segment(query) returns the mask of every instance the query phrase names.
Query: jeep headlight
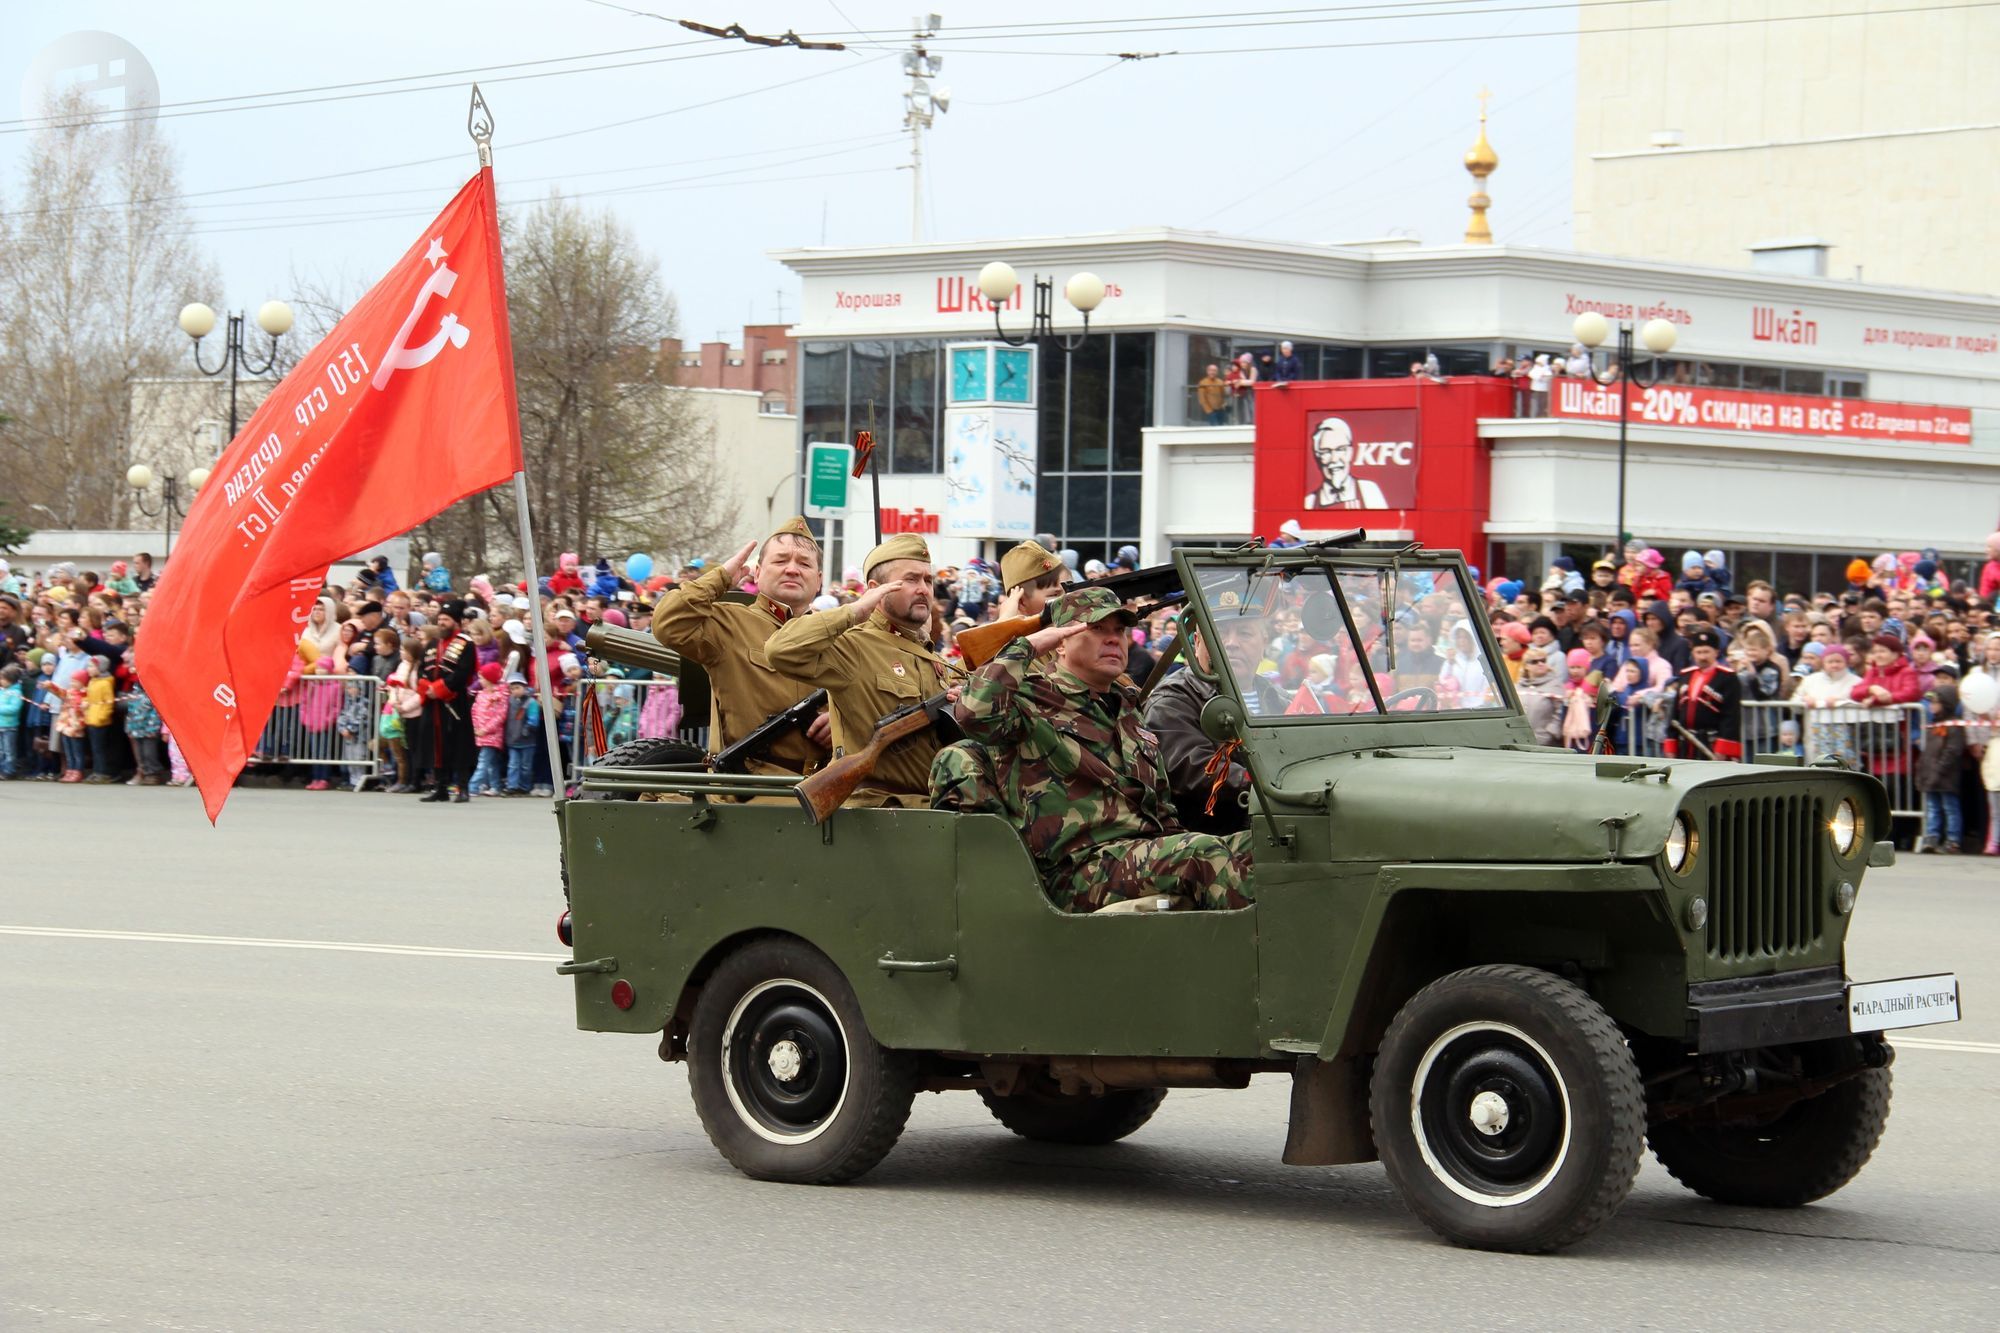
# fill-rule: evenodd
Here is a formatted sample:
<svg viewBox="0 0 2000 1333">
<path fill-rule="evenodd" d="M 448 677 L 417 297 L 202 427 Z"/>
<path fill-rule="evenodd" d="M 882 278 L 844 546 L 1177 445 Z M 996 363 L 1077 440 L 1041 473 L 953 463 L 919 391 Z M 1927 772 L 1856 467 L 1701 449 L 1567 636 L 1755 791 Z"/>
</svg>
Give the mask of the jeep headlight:
<svg viewBox="0 0 2000 1333">
<path fill-rule="evenodd" d="M 1843 857 L 1850 855 L 1857 845 L 1862 829 L 1862 820 L 1858 808 L 1851 799 L 1843 799 L 1837 806 L 1829 825 L 1829 829 L 1836 852 Z"/>
<path fill-rule="evenodd" d="M 1675 817 L 1665 844 L 1665 856 L 1668 867 L 1675 874 L 1683 873 L 1691 863 L 1698 849 L 1699 839 L 1693 821 L 1689 815 L 1683 812 Z"/>
</svg>

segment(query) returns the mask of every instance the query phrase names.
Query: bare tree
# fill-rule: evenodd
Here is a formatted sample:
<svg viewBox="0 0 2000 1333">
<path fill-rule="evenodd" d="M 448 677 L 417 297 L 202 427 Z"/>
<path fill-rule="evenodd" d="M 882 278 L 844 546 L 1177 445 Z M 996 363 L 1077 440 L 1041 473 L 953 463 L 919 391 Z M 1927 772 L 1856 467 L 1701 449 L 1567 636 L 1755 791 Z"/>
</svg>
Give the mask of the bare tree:
<svg viewBox="0 0 2000 1333">
<path fill-rule="evenodd" d="M 0 215 L 0 400 L 8 404 L 9 420 L 0 431 L 0 493 L 18 497 L 23 506 L 44 505 L 69 527 L 116 527 L 127 519 L 125 475 L 136 428 L 131 387 L 139 379 L 168 374 L 186 352 L 174 319 L 187 291 L 214 289 L 214 269 L 187 236 L 174 152 L 149 119 L 101 123 L 96 107 L 78 90 L 52 97 L 28 156 L 22 189 Z"/>
</svg>

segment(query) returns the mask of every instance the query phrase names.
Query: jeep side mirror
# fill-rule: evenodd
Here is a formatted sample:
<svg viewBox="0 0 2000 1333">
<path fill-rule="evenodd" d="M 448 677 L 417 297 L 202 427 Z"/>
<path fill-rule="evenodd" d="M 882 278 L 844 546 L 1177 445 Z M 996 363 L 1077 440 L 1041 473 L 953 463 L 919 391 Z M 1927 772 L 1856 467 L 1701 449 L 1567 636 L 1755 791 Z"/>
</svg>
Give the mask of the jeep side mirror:
<svg viewBox="0 0 2000 1333">
<path fill-rule="evenodd" d="M 1344 632 L 1345 628 L 1338 602 L 1330 591 L 1318 591 L 1306 598 L 1300 610 L 1302 628 L 1311 639 L 1328 644 L 1335 642 Z"/>
<path fill-rule="evenodd" d="M 1245 715 L 1239 702 L 1232 697 L 1218 694 L 1203 706 L 1199 720 L 1201 730 L 1207 738 L 1219 745 L 1241 738 Z"/>
</svg>

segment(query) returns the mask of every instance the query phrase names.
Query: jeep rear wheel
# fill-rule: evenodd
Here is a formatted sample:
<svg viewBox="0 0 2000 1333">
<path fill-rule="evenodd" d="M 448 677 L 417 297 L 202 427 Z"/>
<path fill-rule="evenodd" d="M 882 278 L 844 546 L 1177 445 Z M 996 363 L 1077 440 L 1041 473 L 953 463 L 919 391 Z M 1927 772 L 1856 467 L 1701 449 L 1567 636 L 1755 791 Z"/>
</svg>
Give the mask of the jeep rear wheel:
<svg viewBox="0 0 2000 1333">
<path fill-rule="evenodd" d="M 1775 1116 L 1734 1122 L 1704 1123 L 1680 1118 L 1653 1124 L 1648 1137 L 1655 1157 L 1685 1187 L 1716 1202 L 1757 1207 L 1799 1207 L 1833 1193 L 1852 1180 L 1869 1159 L 1883 1134 L 1892 1095 L 1889 1069 L 1866 1069 L 1812 1098 L 1797 1102 Z"/>
<path fill-rule="evenodd" d="M 1486 966 L 1459 971 L 1431 984 L 1405 1004 L 1386 1032 L 1371 1083 L 1371 1123 L 1380 1158 L 1405 1201 L 1428 1227 L 1457 1245 L 1531 1253 L 1557 1249 L 1587 1236 L 1608 1220 L 1631 1190 L 1645 1136 L 1643 1093 L 1636 1064 L 1615 1024 L 1581 988 L 1548 973 L 1520 966 Z"/>
<path fill-rule="evenodd" d="M 1131 1135 L 1151 1119 L 1166 1096 L 1166 1089 L 1113 1090 L 1097 1096 L 1085 1094 L 1067 1095 L 1052 1088 L 1026 1088 L 1011 1096 L 1001 1096 L 983 1087 L 978 1093 L 997 1121 L 1017 1135 L 1033 1141 L 1076 1146 L 1102 1146 Z"/>
<path fill-rule="evenodd" d="M 852 990 L 836 965 L 812 947 L 793 939 L 764 939 L 727 956 L 703 986 L 689 1028 L 689 1077 L 694 1102 L 708 1136 L 727 1161 L 755 1179 L 827 1185 L 852 1180 L 876 1165 L 892 1148 L 907 1121 L 915 1090 L 916 1060 L 911 1054 L 883 1049 L 871 1036 Z"/>
</svg>

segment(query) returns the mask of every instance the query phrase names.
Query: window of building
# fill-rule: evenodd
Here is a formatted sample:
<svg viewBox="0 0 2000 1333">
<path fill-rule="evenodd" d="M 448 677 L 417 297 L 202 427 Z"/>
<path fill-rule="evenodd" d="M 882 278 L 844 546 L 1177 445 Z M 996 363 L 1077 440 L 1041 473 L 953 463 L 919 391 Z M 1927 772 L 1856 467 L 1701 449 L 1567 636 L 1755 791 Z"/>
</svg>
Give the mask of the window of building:
<svg viewBox="0 0 2000 1333">
<path fill-rule="evenodd" d="M 940 373 L 940 345 L 934 340 L 904 340 L 893 343 L 894 412 L 889 470 L 899 473 L 934 473 L 941 470 L 938 456 Z"/>
<path fill-rule="evenodd" d="M 847 441 L 846 418 L 848 364 L 848 346 L 843 342 L 804 344 L 801 374 L 801 428 L 804 441 L 841 442 Z"/>
<path fill-rule="evenodd" d="M 1784 371 L 1778 367 L 1747 364 L 1741 367 L 1742 374 L 1741 388 L 1762 392 L 1783 392 Z"/>
</svg>

